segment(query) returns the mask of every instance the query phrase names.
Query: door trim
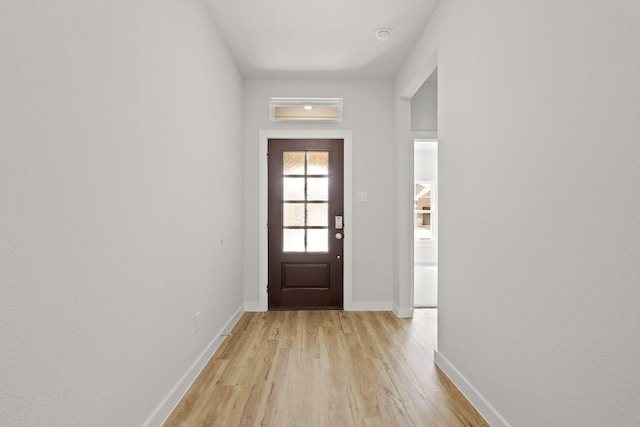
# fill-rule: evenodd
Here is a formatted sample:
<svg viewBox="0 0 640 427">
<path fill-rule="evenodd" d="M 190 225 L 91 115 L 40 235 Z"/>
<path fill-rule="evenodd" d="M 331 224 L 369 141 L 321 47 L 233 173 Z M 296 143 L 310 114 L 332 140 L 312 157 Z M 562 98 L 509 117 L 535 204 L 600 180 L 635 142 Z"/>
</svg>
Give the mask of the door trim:
<svg viewBox="0 0 640 427">
<path fill-rule="evenodd" d="M 343 139 L 344 143 L 344 217 L 347 230 L 353 230 L 352 187 L 352 130 L 310 130 L 270 129 L 259 131 L 259 250 L 258 289 L 259 298 L 257 311 L 268 311 L 268 296 L 267 292 L 268 276 L 268 233 L 267 229 L 268 207 L 268 184 L 267 147 L 269 139 Z M 344 240 L 343 291 L 343 304 L 344 310 L 348 311 L 352 309 L 352 289 L 353 235 L 349 232 Z"/>
</svg>

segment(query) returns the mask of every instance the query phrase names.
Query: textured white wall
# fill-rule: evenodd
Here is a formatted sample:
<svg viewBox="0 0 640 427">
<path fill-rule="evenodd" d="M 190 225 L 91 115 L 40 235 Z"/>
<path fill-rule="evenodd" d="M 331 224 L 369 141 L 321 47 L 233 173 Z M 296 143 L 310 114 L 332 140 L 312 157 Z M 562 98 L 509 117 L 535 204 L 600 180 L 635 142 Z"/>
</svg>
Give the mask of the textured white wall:
<svg viewBox="0 0 640 427">
<path fill-rule="evenodd" d="M 414 85 L 417 77 L 437 50 L 439 97 L 440 244 L 439 273 L 439 351 L 512 426 L 640 426 L 640 234 L 640 26 L 640 3 L 632 1 L 510 1 L 474 2 L 451 0 L 442 2 L 396 81 L 397 94 Z M 480 182 L 486 191 L 476 191 Z"/>
<path fill-rule="evenodd" d="M 242 303 L 241 261 L 242 231 L 242 162 L 241 125 L 242 79 L 212 25 L 208 11 L 199 0 L 139 0 L 46 2 L 28 0 L 0 2 L 0 426 L 141 425 Z M 193 313 L 201 311 L 201 332 L 194 334 Z"/>
<path fill-rule="evenodd" d="M 391 299 L 393 228 L 385 225 L 392 221 L 393 207 L 389 201 L 393 199 L 393 169 L 390 162 L 393 158 L 392 81 L 257 81 L 247 80 L 245 84 L 244 108 L 245 170 L 245 251 L 244 268 L 245 300 L 250 303 L 258 303 L 258 181 L 258 137 L 260 129 L 347 129 L 353 131 L 353 191 L 368 191 L 368 203 L 357 203 L 353 193 L 353 219 L 347 219 L 347 231 L 353 239 L 353 303 L 390 303 Z M 344 121 L 340 123 L 281 123 L 269 122 L 268 109 L 268 97 L 344 97 Z"/>
<path fill-rule="evenodd" d="M 437 181 L 437 157 L 438 155 L 437 150 L 416 150 L 414 154 L 414 176 L 416 180 L 429 181 Z"/>
<path fill-rule="evenodd" d="M 437 114 L 437 82 L 431 81 L 426 81 L 415 94 L 411 99 L 411 129 L 414 131 L 438 131 Z"/>
</svg>

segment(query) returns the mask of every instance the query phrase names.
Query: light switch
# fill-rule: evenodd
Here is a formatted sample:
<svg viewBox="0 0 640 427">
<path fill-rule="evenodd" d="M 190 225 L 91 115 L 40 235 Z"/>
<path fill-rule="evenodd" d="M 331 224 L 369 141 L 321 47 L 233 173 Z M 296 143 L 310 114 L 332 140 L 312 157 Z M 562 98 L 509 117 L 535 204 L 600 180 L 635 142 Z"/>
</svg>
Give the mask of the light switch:
<svg viewBox="0 0 640 427">
<path fill-rule="evenodd" d="M 367 202 L 368 198 L 368 196 L 367 192 L 362 191 L 358 191 L 356 195 L 356 201 L 359 202 Z"/>
</svg>

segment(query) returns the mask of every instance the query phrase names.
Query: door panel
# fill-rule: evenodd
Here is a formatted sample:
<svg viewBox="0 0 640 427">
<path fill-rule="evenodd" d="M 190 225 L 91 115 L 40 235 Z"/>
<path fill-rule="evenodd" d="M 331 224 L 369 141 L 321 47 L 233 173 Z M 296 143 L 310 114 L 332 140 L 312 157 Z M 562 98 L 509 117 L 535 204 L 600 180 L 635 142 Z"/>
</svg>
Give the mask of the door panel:
<svg viewBox="0 0 640 427">
<path fill-rule="evenodd" d="M 282 263 L 282 288 L 306 288 L 329 289 L 330 285 L 329 279 L 330 277 L 330 264 L 326 263 L 316 264 L 310 264 L 308 263 L 302 264 Z"/>
<path fill-rule="evenodd" d="M 344 195 L 343 186 L 343 140 L 297 140 L 274 139 L 268 141 L 268 188 L 269 308 L 274 309 L 301 308 L 343 308 L 343 230 L 340 224 L 336 224 L 335 215 L 342 216 Z"/>
</svg>

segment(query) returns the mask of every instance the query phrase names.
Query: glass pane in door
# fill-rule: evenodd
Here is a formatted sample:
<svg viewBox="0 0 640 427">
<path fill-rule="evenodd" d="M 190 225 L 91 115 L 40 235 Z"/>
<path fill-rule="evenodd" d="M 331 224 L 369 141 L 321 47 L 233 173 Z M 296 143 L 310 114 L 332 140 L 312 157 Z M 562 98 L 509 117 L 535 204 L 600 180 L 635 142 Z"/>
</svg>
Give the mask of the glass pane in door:
<svg viewBox="0 0 640 427">
<path fill-rule="evenodd" d="M 328 175 L 329 157 L 329 153 L 321 151 L 315 152 L 311 151 L 307 153 L 307 174 L 312 175 Z"/>
<path fill-rule="evenodd" d="M 307 178 L 307 200 L 320 201 L 328 201 L 328 178 Z"/>
<path fill-rule="evenodd" d="M 283 202 L 282 206 L 283 224 L 283 251 L 288 252 L 327 252 L 329 247 L 329 151 L 284 151 L 282 176 L 283 182 Z"/>
<path fill-rule="evenodd" d="M 305 178 L 283 178 L 283 199 L 286 201 L 301 201 L 305 200 Z"/>
<path fill-rule="evenodd" d="M 305 227 L 305 204 L 301 203 L 283 203 L 283 226 L 296 227 Z"/>
<path fill-rule="evenodd" d="M 328 227 L 328 203 L 311 203 L 307 205 L 307 226 Z"/>
<path fill-rule="evenodd" d="M 283 154 L 283 175 L 305 175 L 305 151 L 297 151 L 293 152 L 289 151 L 285 151 Z"/>
<path fill-rule="evenodd" d="M 307 229 L 307 252 L 328 252 L 328 229 Z"/>
<path fill-rule="evenodd" d="M 305 252 L 305 229 L 283 229 L 283 252 Z"/>
</svg>

